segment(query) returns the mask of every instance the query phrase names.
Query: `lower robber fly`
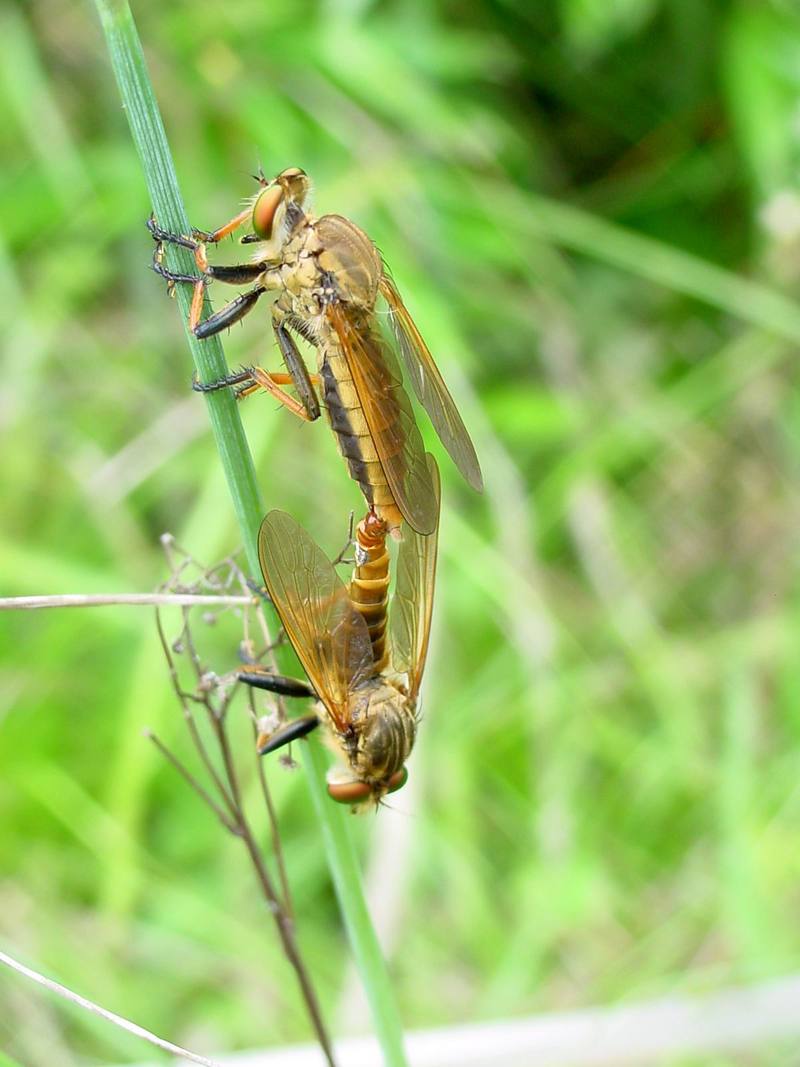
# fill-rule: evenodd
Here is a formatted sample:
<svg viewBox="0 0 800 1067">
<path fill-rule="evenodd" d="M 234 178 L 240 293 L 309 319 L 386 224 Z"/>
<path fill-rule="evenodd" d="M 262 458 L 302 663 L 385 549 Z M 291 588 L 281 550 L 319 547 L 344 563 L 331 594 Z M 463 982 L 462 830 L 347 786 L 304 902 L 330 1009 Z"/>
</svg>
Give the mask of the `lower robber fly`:
<svg viewBox="0 0 800 1067">
<path fill-rule="evenodd" d="M 427 536 L 406 529 L 399 548 L 395 592 L 388 606 L 389 558 L 386 543 L 387 525 L 372 508 L 356 529 L 356 566 L 348 589 L 340 579 L 330 561 L 306 531 L 284 512 L 272 511 L 265 518 L 259 531 L 259 555 L 266 588 L 311 684 L 251 669 L 238 672 L 241 680 L 252 686 L 288 695 L 317 697 L 317 712 L 288 722 L 269 737 L 260 737 L 259 752 L 271 752 L 324 724 L 344 766 L 328 780 L 328 793 L 334 800 L 354 806 L 379 803 L 383 796 L 402 787 L 407 777 L 405 764 L 415 741 L 418 717 L 417 702 L 428 649 L 435 577 L 438 526 Z M 426 458 L 438 511 L 439 475 L 435 460 L 429 454 Z"/>
</svg>

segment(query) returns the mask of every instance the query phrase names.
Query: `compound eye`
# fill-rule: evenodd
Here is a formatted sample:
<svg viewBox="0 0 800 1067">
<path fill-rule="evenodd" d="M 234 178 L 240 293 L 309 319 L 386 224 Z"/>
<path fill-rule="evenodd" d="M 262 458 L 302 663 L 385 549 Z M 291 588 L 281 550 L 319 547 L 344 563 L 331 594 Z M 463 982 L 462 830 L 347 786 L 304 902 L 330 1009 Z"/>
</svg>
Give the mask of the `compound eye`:
<svg viewBox="0 0 800 1067">
<path fill-rule="evenodd" d="M 276 211 L 284 196 L 284 190 L 279 186 L 270 186 L 262 191 L 258 196 L 254 204 L 252 218 L 252 226 L 258 237 L 264 240 L 269 240 L 272 236 L 274 222 Z"/>
<path fill-rule="evenodd" d="M 345 804 L 356 804 L 369 798 L 372 794 L 372 790 L 369 784 L 361 781 L 352 781 L 354 782 L 332 783 L 328 783 L 327 788 L 328 794 L 335 802 Z"/>
<path fill-rule="evenodd" d="M 406 767 L 403 767 L 390 777 L 387 787 L 387 793 L 392 793 L 397 791 L 405 785 L 408 779 L 408 771 Z"/>
</svg>

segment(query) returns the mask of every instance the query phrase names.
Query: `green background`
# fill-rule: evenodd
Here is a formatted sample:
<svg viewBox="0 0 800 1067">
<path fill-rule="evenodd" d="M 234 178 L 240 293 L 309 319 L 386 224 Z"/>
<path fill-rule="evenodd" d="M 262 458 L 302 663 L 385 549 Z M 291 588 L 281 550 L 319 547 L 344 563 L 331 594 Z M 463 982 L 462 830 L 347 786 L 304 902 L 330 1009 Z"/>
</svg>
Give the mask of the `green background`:
<svg viewBox="0 0 800 1067">
<path fill-rule="evenodd" d="M 409 784 L 388 812 L 353 824 L 380 906 L 378 910 L 404 1021 L 410 1027 L 530 1014 L 752 982 L 798 969 L 800 713 L 797 378 L 800 223 L 800 16 L 794 4 L 663 0 L 433 3 L 147 2 L 134 6 L 191 220 L 203 228 L 223 223 L 253 190 L 252 171 L 302 165 L 316 181 L 316 209 L 349 215 L 376 239 L 458 402 L 481 457 L 487 488 L 482 500 L 465 487 L 420 415 L 424 437 L 441 461 L 444 490 L 438 598 L 422 725 Z M 0 429 L 0 580 L 4 593 L 143 591 L 167 577 L 158 537 L 167 529 L 207 564 L 236 549 L 236 531 L 176 310 L 150 271 L 144 186 L 92 6 L 45 1 L 6 8 L 0 19 L 0 277 L 4 296 Z M 190 751 L 147 608 L 0 615 L 0 936 L 12 953 L 171 1039 L 212 1050 L 307 1039 L 306 1019 L 242 854 L 141 735 L 150 725 L 182 756 Z M 304 426 L 263 397 L 242 407 L 266 502 L 289 510 L 334 554 L 360 501 L 324 425 Z M 303 775 L 270 765 L 303 947 L 335 1033 L 369 1027 L 357 999 Z M 91 1062 L 146 1058 L 140 1043 L 4 979 L 0 985 L 0 1046 L 24 1062 Z M 229 361 L 278 365 L 263 308 L 225 341 Z M 210 666 L 221 673 L 236 664 L 237 623 L 227 618 L 206 638 Z M 783 1063 L 781 1049 L 762 1048 L 749 1062 Z"/>
</svg>

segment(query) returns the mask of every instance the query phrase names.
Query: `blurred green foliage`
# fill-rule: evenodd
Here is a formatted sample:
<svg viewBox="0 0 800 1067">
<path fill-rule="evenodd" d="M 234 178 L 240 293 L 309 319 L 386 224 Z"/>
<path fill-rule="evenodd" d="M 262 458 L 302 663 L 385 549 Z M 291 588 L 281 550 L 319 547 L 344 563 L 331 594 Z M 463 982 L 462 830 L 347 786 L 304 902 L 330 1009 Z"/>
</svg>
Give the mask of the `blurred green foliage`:
<svg viewBox="0 0 800 1067">
<path fill-rule="evenodd" d="M 358 824 L 365 862 L 395 903 L 386 944 L 408 1026 L 511 1015 L 753 980 L 798 968 L 800 660 L 798 376 L 800 196 L 800 15 L 793 3 L 678 0 L 288 3 L 141 3 L 134 6 L 193 222 L 204 227 L 226 220 L 252 188 L 251 172 L 301 164 L 316 180 L 318 210 L 349 214 L 377 240 L 462 409 L 482 459 L 488 491 L 474 498 L 442 455 L 444 504 L 437 612 L 420 741 L 400 811 Z M 211 563 L 235 548 L 234 524 L 175 312 L 150 272 L 144 187 L 91 7 L 43 0 L 3 9 L 0 78 L 0 261 L 4 314 L 0 417 L 0 578 L 5 594 L 148 590 L 166 577 L 157 538 L 167 528 L 197 557 Z M 151 725 L 180 753 L 188 748 L 148 610 L 0 615 L 0 932 L 26 960 L 170 1038 L 208 1048 L 280 1043 L 307 1037 L 306 1021 L 242 856 L 140 734 Z M 242 409 L 268 504 L 288 509 L 334 552 L 358 498 L 324 426 L 302 426 L 260 397 Z M 302 775 L 272 770 L 302 940 L 335 1030 L 360 1026 L 358 1011 L 337 1008 L 349 970 Z M 144 1057 L 140 1044 L 4 981 L 0 1043 L 24 1062 L 69 1063 Z M 278 360 L 259 311 L 226 341 L 229 363 Z M 209 636 L 209 661 L 221 672 L 233 664 L 237 635 L 231 625 Z"/>
</svg>

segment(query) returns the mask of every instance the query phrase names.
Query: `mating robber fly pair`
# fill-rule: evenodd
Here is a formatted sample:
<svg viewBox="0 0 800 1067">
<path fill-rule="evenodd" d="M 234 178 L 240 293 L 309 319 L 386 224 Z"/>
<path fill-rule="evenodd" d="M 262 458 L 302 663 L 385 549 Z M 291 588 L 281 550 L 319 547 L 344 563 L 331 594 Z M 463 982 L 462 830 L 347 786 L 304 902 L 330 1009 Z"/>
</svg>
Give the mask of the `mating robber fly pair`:
<svg viewBox="0 0 800 1067">
<path fill-rule="evenodd" d="M 313 422 L 321 414 L 318 386 L 340 451 L 369 508 L 355 533 L 356 565 L 348 588 L 310 535 L 285 512 L 271 511 L 261 525 L 257 545 L 266 588 L 312 685 L 254 669 L 240 671 L 241 680 L 257 688 L 318 699 L 315 713 L 287 722 L 272 737 L 260 739 L 259 752 L 271 752 L 324 722 L 344 761 L 345 771 L 328 778 L 331 798 L 354 806 L 379 800 L 405 783 L 405 765 L 416 735 L 418 695 L 427 652 L 434 588 L 440 499 L 439 474 L 434 458 L 425 452 L 393 347 L 377 325 L 376 304 L 380 296 L 387 303 L 389 327 L 408 379 L 452 459 L 472 488 L 482 490 L 482 478 L 474 447 L 434 361 L 371 240 L 354 223 L 338 215 L 313 216 L 305 207 L 311 185 L 304 171 L 290 167 L 271 181 L 258 177 L 260 189 L 245 209 L 213 233 L 194 230 L 191 237 L 165 232 L 152 218 L 148 224 L 157 245 L 152 266 L 172 286 L 185 283 L 194 286 L 189 325 L 197 338 L 209 338 L 245 317 L 266 292 L 278 294 L 271 307 L 272 327 L 287 373 L 252 367 L 212 383 L 194 383 L 200 392 L 232 387 L 239 398 L 264 390 L 302 419 Z M 211 266 L 205 249 L 249 222 L 250 230 L 240 241 L 258 246 L 250 262 L 229 266 Z M 250 288 L 209 317 L 201 319 L 206 286 L 213 280 Z M 165 242 L 191 249 L 200 276 L 170 272 L 162 262 Z M 399 540 L 394 597 L 388 607 L 389 563 L 386 535 Z M 317 350 L 317 373 L 310 375 L 292 335 L 300 336 Z"/>
</svg>

